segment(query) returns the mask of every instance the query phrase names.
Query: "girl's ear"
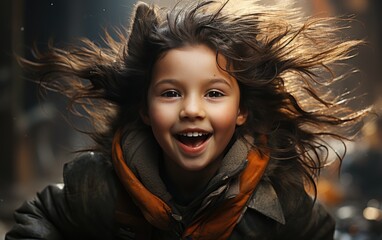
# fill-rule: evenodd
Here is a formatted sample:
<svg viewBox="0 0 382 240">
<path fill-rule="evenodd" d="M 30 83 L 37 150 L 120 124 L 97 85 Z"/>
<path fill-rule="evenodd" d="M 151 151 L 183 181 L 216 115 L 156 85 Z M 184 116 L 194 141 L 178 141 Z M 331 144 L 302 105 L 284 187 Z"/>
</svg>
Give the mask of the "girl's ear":
<svg viewBox="0 0 382 240">
<path fill-rule="evenodd" d="M 248 112 L 247 110 L 239 109 L 238 114 L 236 120 L 236 125 L 239 126 L 243 125 L 246 121 L 247 120 Z"/>
<path fill-rule="evenodd" d="M 134 16 L 132 18 L 132 23 L 131 27 L 130 34 L 127 46 L 128 46 L 127 51 L 128 55 L 139 55 L 143 54 L 141 52 L 144 48 L 152 29 L 154 29 L 158 24 L 159 20 L 156 12 L 154 8 L 149 6 L 147 3 L 139 2 L 136 4 Z"/>
</svg>

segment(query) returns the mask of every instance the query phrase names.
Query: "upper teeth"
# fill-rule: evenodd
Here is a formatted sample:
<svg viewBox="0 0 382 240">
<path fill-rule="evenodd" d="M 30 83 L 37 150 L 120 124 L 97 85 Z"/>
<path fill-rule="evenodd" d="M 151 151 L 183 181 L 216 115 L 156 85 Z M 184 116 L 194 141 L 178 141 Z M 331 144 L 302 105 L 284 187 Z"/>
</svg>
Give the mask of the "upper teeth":
<svg viewBox="0 0 382 240">
<path fill-rule="evenodd" d="M 181 133 L 180 135 L 187 137 L 196 137 L 200 136 L 205 135 L 204 133 L 196 132 L 188 132 L 186 133 Z"/>
</svg>

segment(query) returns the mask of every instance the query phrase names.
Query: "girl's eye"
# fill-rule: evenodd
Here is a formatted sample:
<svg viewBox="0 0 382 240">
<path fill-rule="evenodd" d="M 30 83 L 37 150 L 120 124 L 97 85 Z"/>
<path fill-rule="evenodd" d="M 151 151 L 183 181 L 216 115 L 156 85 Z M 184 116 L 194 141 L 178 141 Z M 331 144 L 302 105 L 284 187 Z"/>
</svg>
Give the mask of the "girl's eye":
<svg viewBox="0 0 382 240">
<path fill-rule="evenodd" d="M 174 98 L 182 96 L 176 91 L 174 90 L 170 90 L 168 91 L 167 91 L 161 94 L 162 97 L 170 98 Z"/>
<path fill-rule="evenodd" d="M 223 93 L 219 91 L 213 90 L 214 91 L 209 91 L 206 96 L 210 98 L 212 98 L 223 97 L 224 95 Z"/>
</svg>

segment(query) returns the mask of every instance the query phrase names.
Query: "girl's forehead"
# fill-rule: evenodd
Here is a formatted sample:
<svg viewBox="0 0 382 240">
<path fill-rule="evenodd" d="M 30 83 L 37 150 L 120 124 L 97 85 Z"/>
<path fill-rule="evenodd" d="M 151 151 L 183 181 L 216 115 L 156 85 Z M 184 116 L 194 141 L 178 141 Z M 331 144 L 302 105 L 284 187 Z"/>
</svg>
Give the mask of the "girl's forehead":
<svg viewBox="0 0 382 240">
<path fill-rule="evenodd" d="M 228 80 L 230 82 L 233 80 L 231 76 L 225 69 L 227 62 L 224 56 L 215 52 L 214 50 L 205 45 L 193 45 L 174 49 L 167 51 L 155 64 L 152 73 L 152 81 L 156 82 L 165 79 L 179 80 L 186 79 L 215 79 L 220 78 Z"/>
<path fill-rule="evenodd" d="M 174 58 L 176 58 L 173 56 L 177 56 L 179 58 L 190 58 L 197 57 L 201 55 L 209 55 L 209 56 L 214 58 L 216 63 L 218 64 L 220 68 L 225 69 L 228 62 L 227 58 L 221 53 L 216 49 L 214 49 L 206 44 L 202 43 L 196 43 L 194 44 L 186 44 L 182 46 L 174 48 L 169 49 L 160 54 L 158 58 L 156 60 L 154 64 L 154 68 L 155 66 L 159 62 L 163 61 L 163 59 Z"/>
<path fill-rule="evenodd" d="M 163 53 L 160 58 L 158 58 L 154 65 L 154 70 L 165 63 L 169 63 L 174 62 L 173 67 L 176 68 L 181 66 L 181 64 L 187 64 L 191 66 L 193 65 L 200 64 L 201 62 L 218 65 L 216 66 L 224 70 L 227 63 L 227 59 L 221 54 L 204 44 L 197 44 L 193 45 L 188 45 L 177 48 L 170 49 Z"/>
</svg>

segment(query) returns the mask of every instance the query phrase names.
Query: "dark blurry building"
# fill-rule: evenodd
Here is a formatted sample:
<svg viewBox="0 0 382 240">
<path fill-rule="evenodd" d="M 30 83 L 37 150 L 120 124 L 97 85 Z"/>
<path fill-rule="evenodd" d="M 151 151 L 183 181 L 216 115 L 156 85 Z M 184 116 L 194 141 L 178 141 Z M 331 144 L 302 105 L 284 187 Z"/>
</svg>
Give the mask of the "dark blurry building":
<svg viewBox="0 0 382 240">
<path fill-rule="evenodd" d="M 0 5 L 0 155 L 0 224 L 2 219 L 10 219 L 14 208 L 20 204 L 19 200 L 25 200 L 26 196 L 18 196 L 29 192 L 33 194 L 40 189 L 35 183 L 60 181 L 62 166 L 66 161 L 71 160 L 70 153 L 84 146 L 89 140 L 73 130 L 69 124 L 64 120 L 66 103 L 65 99 L 57 94 L 49 94 L 47 99 L 39 98 L 37 85 L 26 80 L 28 76 L 24 76 L 16 60 L 15 55 L 31 59 L 31 49 L 34 44 L 43 52 L 50 38 L 58 46 L 62 46 L 83 36 L 101 44 L 101 38 L 104 28 L 109 29 L 115 26 L 124 26 L 128 23 L 131 10 L 136 1 L 132 0 L 42 0 L 38 1 L 18 0 L 1 0 Z"/>
</svg>

